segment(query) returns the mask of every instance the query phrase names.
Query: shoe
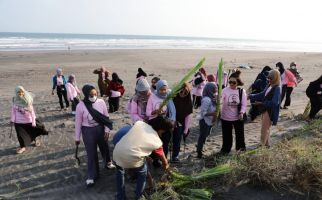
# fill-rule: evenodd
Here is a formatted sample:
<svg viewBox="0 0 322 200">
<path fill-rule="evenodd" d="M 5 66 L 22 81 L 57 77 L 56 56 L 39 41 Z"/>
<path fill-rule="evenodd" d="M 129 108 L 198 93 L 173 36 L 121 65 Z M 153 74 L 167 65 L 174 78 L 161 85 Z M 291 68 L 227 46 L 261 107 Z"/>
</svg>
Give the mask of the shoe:
<svg viewBox="0 0 322 200">
<path fill-rule="evenodd" d="M 86 182 L 86 186 L 88 187 L 92 187 L 94 184 L 94 180 L 92 179 L 87 179 Z"/>
<path fill-rule="evenodd" d="M 74 115 L 77 113 L 74 111 L 72 111 L 71 114 Z"/>
<path fill-rule="evenodd" d="M 113 169 L 117 167 L 111 162 L 110 162 L 108 163 L 107 164 L 106 168 L 111 169 Z"/>
<path fill-rule="evenodd" d="M 174 163 L 179 163 L 181 161 L 177 158 L 179 157 L 175 157 L 169 162 Z"/>
<path fill-rule="evenodd" d="M 23 147 L 19 149 L 18 149 L 16 153 L 19 154 L 21 154 L 25 152 L 27 150 L 25 149 L 27 148 Z"/>
</svg>

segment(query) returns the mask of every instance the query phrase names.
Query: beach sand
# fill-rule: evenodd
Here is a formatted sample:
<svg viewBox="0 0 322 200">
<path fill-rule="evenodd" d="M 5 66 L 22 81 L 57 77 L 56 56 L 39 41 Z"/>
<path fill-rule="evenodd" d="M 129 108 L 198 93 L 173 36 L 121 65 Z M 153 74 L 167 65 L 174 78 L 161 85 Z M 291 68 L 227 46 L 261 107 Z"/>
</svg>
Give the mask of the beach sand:
<svg viewBox="0 0 322 200">
<path fill-rule="evenodd" d="M 125 96 L 121 101 L 121 108 L 119 112 L 111 114 L 110 118 L 115 122 L 113 133 L 125 124 L 130 122 L 130 118 L 124 108 L 129 98 L 134 92 L 135 78 L 138 67 L 142 67 L 147 74 L 153 74 L 167 80 L 171 86 L 202 58 L 206 58 L 205 67 L 208 73 L 214 73 L 221 56 L 225 62 L 225 70 L 232 69 L 242 64 L 246 64 L 255 67 L 251 69 L 241 69 L 246 89 L 253 82 L 257 75 L 266 64 L 272 67 L 279 61 L 283 62 L 286 67 L 294 60 L 297 64 L 304 80 L 294 90 L 290 109 L 282 110 L 280 121 L 277 126 L 272 128 L 273 140 L 277 136 L 301 127 L 304 123 L 293 119 L 293 116 L 303 112 L 308 100 L 305 94 L 305 90 L 309 82 L 319 77 L 322 73 L 322 53 L 251 52 L 247 51 L 182 50 L 85 50 L 83 51 L 39 51 L 17 52 L 0 52 L 0 139 L 0 198 L 43 199 L 97 199 L 114 199 L 116 188 L 114 170 L 101 169 L 101 175 L 94 188 L 86 189 L 84 182 L 86 178 L 86 155 L 83 143 L 81 143 L 79 153 L 81 160 L 81 165 L 76 168 L 74 156 L 74 117 L 67 112 L 60 112 L 57 95 L 51 96 L 51 79 L 57 67 L 63 68 L 65 76 L 72 73 L 76 75 L 77 83 L 80 88 L 86 83 L 92 83 L 97 84 L 97 76 L 91 72 L 101 66 L 105 66 L 112 72 L 117 72 L 124 83 L 126 90 Z M 11 139 L 9 137 L 11 129 L 9 122 L 10 118 L 10 109 L 14 88 L 18 85 L 22 85 L 28 90 L 35 94 L 34 105 L 37 117 L 43 121 L 50 134 L 41 138 L 44 144 L 40 147 L 28 147 L 28 151 L 21 155 L 14 154 L 18 144 L 14 128 Z M 185 153 L 181 153 L 182 163 L 174 166 L 182 170 L 186 168 L 194 169 L 194 164 L 198 170 L 202 165 L 202 161 L 196 159 L 195 146 L 199 132 L 195 109 L 191 133 L 187 141 Z M 246 123 L 245 128 L 246 145 L 249 149 L 257 146 L 260 138 L 260 118 L 254 123 Z M 205 145 L 206 155 L 219 151 L 222 142 L 220 129 L 214 128 Z M 127 190 L 129 195 L 133 197 L 133 184 L 129 184 Z M 149 82 L 152 77 L 148 76 Z"/>
</svg>

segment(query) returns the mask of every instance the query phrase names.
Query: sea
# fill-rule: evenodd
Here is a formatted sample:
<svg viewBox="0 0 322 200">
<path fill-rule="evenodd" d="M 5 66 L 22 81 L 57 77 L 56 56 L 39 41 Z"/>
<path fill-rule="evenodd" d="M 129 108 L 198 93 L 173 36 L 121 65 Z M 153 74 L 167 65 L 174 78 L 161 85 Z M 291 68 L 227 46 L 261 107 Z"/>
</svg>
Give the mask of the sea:
<svg viewBox="0 0 322 200">
<path fill-rule="evenodd" d="M 322 43 L 316 42 L 274 41 L 272 40 L 260 40 L 240 39 L 218 38 L 194 37 L 161 36 L 135 35 L 118 35 L 96 34 L 77 34 L 55 33 L 24 33 L 0 32 L 0 51 L 11 51 L 56 50 L 65 50 L 69 51 L 76 50 L 123 49 L 193 49 L 226 50 L 268 51 L 302 52 L 322 52 Z"/>
</svg>

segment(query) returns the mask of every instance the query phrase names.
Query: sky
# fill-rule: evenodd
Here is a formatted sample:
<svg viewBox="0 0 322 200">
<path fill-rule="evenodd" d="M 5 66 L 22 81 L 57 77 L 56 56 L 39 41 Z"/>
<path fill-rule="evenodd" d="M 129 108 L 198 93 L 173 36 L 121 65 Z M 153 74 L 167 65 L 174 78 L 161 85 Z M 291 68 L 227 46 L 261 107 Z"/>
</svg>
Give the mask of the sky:
<svg viewBox="0 0 322 200">
<path fill-rule="evenodd" d="M 322 0 L 113 0 L 0 0 L 0 32 L 73 33 L 100 34 L 150 35 L 207 37 L 222 38 L 255 39 L 290 41 L 322 42 L 322 14 L 320 10 L 322 6 Z"/>
</svg>

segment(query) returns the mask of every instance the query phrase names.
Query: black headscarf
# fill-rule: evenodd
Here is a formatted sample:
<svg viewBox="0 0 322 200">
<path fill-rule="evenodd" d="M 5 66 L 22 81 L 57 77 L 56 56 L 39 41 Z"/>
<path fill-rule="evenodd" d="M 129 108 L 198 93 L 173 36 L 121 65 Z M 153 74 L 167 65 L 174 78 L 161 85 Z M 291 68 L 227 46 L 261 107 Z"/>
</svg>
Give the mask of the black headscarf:
<svg viewBox="0 0 322 200">
<path fill-rule="evenodd" d="M 137 72 L 136 78 L 138 78 L 142 76 L 147 77 L 147 75 L 143 70 L 142 68 L 138 68 L 138 74 Z"/>
<path fill-rule="evenodd" d="M 118 74 L 114 72 L 113 74 L 112 72 L 112 81 L 118 83 L 122 85 L 123 83 L 123 81 L 119 78 Z"/>
<path fill-rule="evenodd" d="M 94 103 L 89 100 L 90 95 L 90 91 L 94 89 L 95 89 L 95 87 L 91 85 L 88 84 L 83 86 L 82 91 L 84 95 L 84 97 L 83 101 L 88 111 L 91 115 L 95 121 L 101 125 L 107 126 L 111 131 L 113 128 L 113 122 L 106 116 L 101 113 L 95 109 L 94 109 L 92 105 Z"/>
<path fill-rule="evenodd" d="M 279 63 L 276 63 L 276 67 L 277 67 L 281 75 L 285 72 L 285 70 L 284 66 L 281 62 L 277 62 Z"/>
</svg>

